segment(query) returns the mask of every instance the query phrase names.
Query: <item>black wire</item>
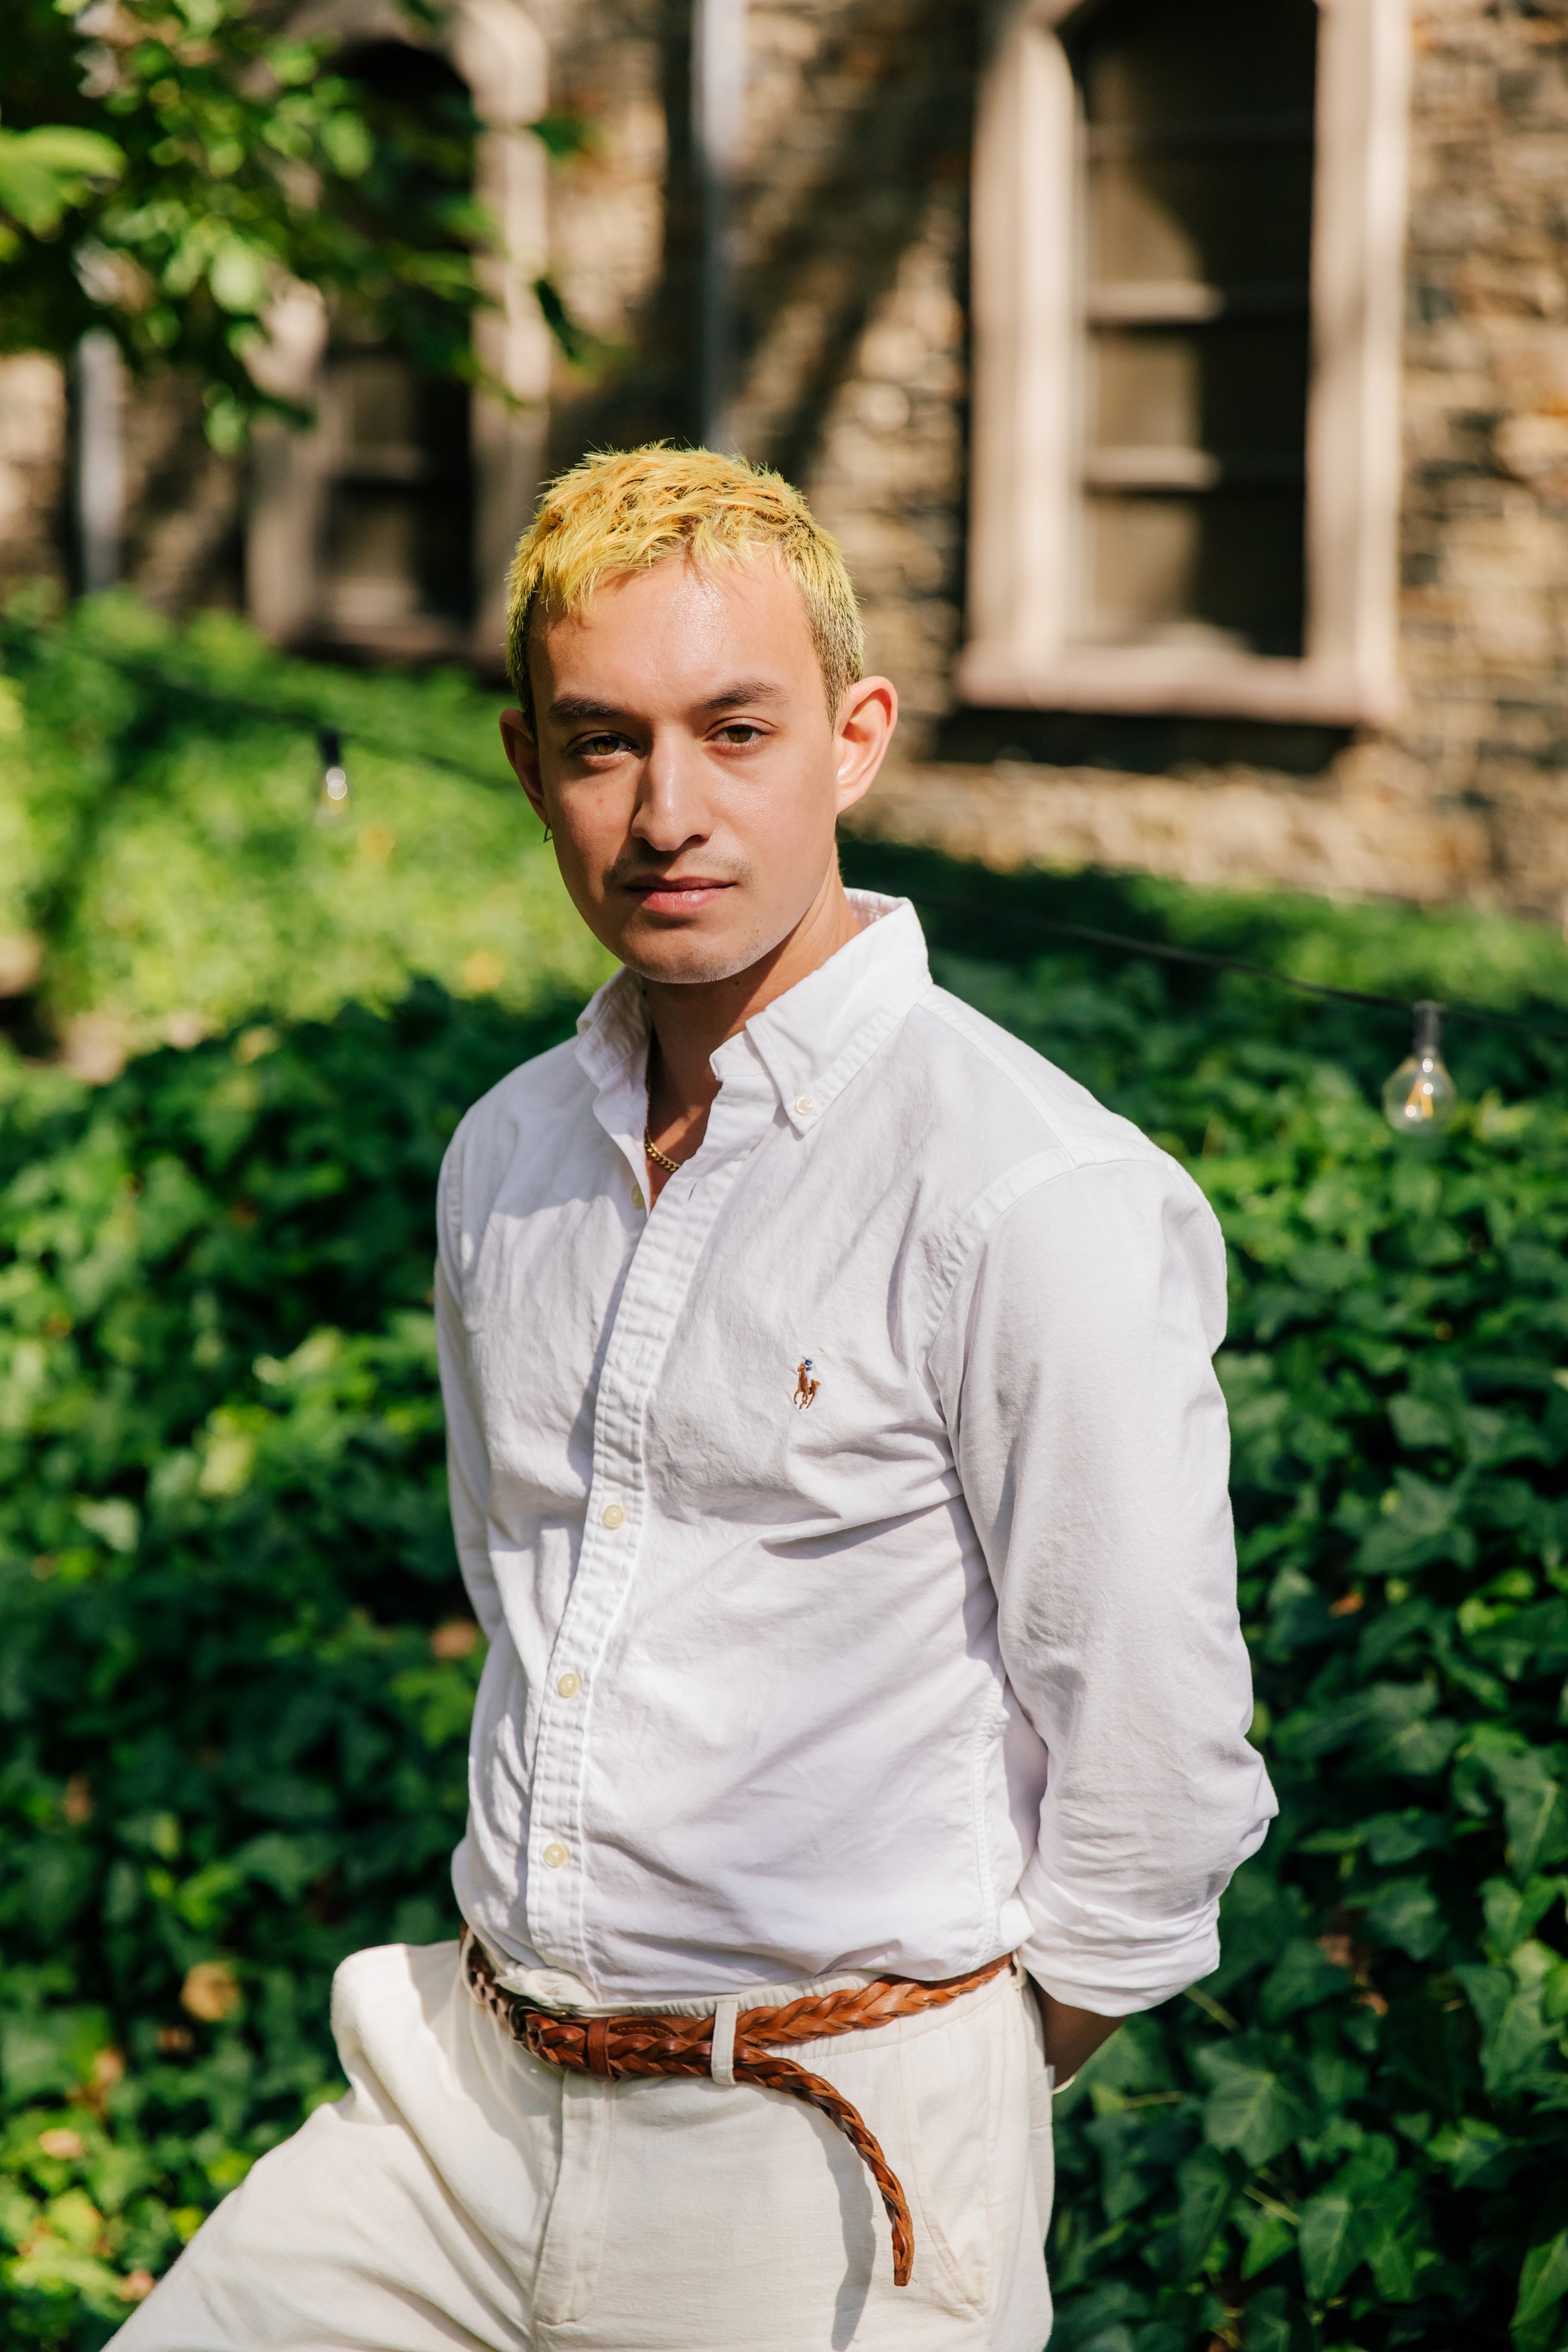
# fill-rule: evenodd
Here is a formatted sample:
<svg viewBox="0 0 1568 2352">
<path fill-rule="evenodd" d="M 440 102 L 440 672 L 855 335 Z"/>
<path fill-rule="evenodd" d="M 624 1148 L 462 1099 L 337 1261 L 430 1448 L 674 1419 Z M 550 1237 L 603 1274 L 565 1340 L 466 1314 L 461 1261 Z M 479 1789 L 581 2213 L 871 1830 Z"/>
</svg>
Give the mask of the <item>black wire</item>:
<svg viewBox="0 0 1568 2352">
<path fill-rule="evenodd" d="M 349 735 L 365 749 L 393 759 L 415 759 L 493 790 L 506 789 L 508 778 L 405 740 L 398 742 L 322 719 L 321 711 L 257 700 L 193 680 L 174 677 L 155 663 L 93 646 L 89 655 L 142 684 L 173 690 L 217 708 L 282 726 L 296 727 L 318 738 L 324 724 L 331 726 L 341 739 Z M 39 641 L 48 634 L 45 629 L 8 615 L 0 618 L 0 642 L 19 636 Z"/>
<path fill-rule="evenodd" d="M 1005 907 L 986 907 L 930 892 L 910 892 L 913 901 L 939 910 L 991 922 L 999 917 L 1020 926 L 1069 937 L 1148 957 L 1237 972 L 1310 994 L 1405 1013 L 1408 1017 L 1414 1009 L 1411 1000 L 1308 981 L 1273 969 L 1204 950 L 1145 940 Z M 1568 1031 L 1546 1029 L 1537 1024 L 1471 1006 L 1443 1002 L 1438 1006 L 1445 1019 L 1460 1020 L 1568 1044 Z"/>
<path fill-rule="evenodd" d="M 987 907 L 930 891 L 910 893 L 916 904 L 988 923 L 999 918 L 1018 926 L 1149 958 L 1233 971 L 1314 996 L 1412 1014 L 1411 1000 L 1313 982 L 1210 951 L 1159 942 L 1000 906 Z M 174 680 L 156 664 L 93 646 L 91 655 L 142 683 L 175 689 L 207 703 L 275 723 L 297 726 L 320 737 L 325 725 L 319 712 L 257 701 L 191 680 Z M 412 758 L 492 790 L 503 787 L 503 780 L 494 772 L 407 741 L 395 744 L 357 729 L 336 727 L 332 730 L 340 740 L 350 733 L 366 749 L 394 759 Z M 1568 1031 L 1543 1028 L 1535 1024 L 1468 1004 L 1440 1003 L 1443 1017 L 1568 1045 Z M 8 614 L 0 620 L 0 640 L 19 635 L 37 640 L 47 635 L 45 629 Z"/>
</svg>

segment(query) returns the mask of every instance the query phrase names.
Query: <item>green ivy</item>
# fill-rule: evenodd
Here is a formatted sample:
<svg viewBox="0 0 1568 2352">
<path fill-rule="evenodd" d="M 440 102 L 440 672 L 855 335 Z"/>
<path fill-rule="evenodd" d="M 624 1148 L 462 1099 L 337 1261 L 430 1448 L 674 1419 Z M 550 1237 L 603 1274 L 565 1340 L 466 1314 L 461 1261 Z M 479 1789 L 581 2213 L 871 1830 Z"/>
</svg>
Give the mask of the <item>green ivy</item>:
<svg viewBox="0 0 1568 2352">
<path fill-rule="evenodd" d="M 1556 2351 L 1568 2331 L 1568 1085 L 1563 1048 L 1456 1028 L 1448 1050 L 1468 1108 L 1440 1150 L 1397 1146 L 1375 1111 L 1376 1086 L 1405 1045 L 1400 1021 L 1298 1002 L 1250 982 L 1036 950 L 1040 914 L 1108 921 L 1377 986 L 1398 973 L 1489 992 L 1563 1027 L 1563 954 L 1546 932 L 1179 893 L 1089 877 L 1009 883 L 864 845 L 849 853 L 856 877 L 974 900 L 978 915 L 929 917 L 941 976 L 1134 1117 L 1191 1166 L 1226 1223 L 1233 1272 L 1232 1331 L 1220 1360 L 1233 1416 L 1243 1606 L 1282 1819 L 1226 1899 L 1222 1968 L 1194 1992 L 1125 2026 L 1058 2102 L 1060 2191 L 1050 2239 L 1059 2352 L 1385 2352 Z M 530 1009 L 417 985 L 385 1014 L 348 1008 L 319 1025 L 260 1015 L 184 1053 L 152 1053 L 100 1090 L 51 1068 L 0 1060 L 0 2283 L 8 2343 L 90 2352 L 247 2165 L 338 2088 L 325 2022 L 329 1971 L 357 1945 L 451 1932 L 446 1860 L 463 1814 L 465 1728 L 479 1661 L 447 1533 L 428 1314 L 430 1192 L 440 1150 L 464 1105 L 570 1019 L 539 978 Z"/>
<path fill-rule="evenodd" d="M 430 1309 L 429 1202 L 440 1153 L 466 1103 L 569 1022 L 566 1013 L 529 1024 L 423 989 L 385 1023 L 361 1012 L 284 1035 L 264 1024 L 188 1055 L 155 1055 L 104 1091 L 0 1061 L 0 2061 L 5 2079 L 0 2210 L 6 2344 L 94 2346 L 255 2158 L 341 2087 L 324 2028 L 331 1969 L 358 1946 L 453 1932 L 447 1865 L 465 1812 L 467 1727 L 482 1654 L 451 1558 Z"/>
<path fill-rule="evenodd" d="M 1242 1610 L 1258 1682 L 1255 1727 L 1281 1801 L 1280 1819 L 1223 1905 L 1221 1968 L 1193 1992 L 1121 2030 L 1058 2103 L 1058 2200 L 1050 2240 L 1058 2352 L 1180 2352 L 1215 2341 L 1253 2352 L 1389 2352 L 1403 2345 L 1552 2352 L 1568 2340 L 1568 1050 L 1455 1026 L 1447 1047 L 1468 1108 L 1437 1150 L 1396 1142 L 1375 1109 L 1378 1083 L 1406 1045 L 1401 1020 L 1300 1003 L 1252 982 L 1056 958 L 1009 971 L 972 952 L 1009 936 L 1004 908 L 1070 911 L 1071 888 L 986 885 L 984 919 L 938 924 L 940 976 L 1090 1084 L 1187 1162 L 1222 1218 L 1231 1255 L 1231 1329 L 1218 1365 L 1231 1411 Z M 1232 901 L 1228 946 L 1269 962 L 1288 941 L 1289 923 Z M 952 878 L 906 856 L 905 881 L 952 891 Z M 891 853 L 862 851 L 863 867 L 900 868 Z M 1147 891 L 1131 921 L 1157 937 Z"/>
</svg>

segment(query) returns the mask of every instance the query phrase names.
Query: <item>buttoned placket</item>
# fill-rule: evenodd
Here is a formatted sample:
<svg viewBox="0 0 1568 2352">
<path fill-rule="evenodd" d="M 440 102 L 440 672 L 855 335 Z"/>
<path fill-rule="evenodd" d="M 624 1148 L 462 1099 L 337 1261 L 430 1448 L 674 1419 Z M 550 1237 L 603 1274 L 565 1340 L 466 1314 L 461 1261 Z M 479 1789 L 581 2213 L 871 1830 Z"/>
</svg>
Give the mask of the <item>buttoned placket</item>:
<svg viewBox="0 0 1568 2352">
<path fill-rule="evenodd" d="M 527 1870 L 527 1908 L 534 1947 L 547 1962 L 595 1982 L 586 1835 L 582 1804 L 597 1676 L 622 1604 L 639 1564 L 646 1535 L 645 1431 L 647 1410 L 675 1326 L 715 1223 L 752 1151 L 781 1121 L 776 1087 L 759 1054 L 743 1034 L 721 1047 L 713 1063 L 721 1081 L 701 1148 L 666 1185 L 637 1233 L 602 1363 L 595 1408 L 592 1476 L 578 1559 L 552 1654 L 535 1755 Z M 646 1043 L 626 1043 L 619 1053 L 584 1055 L 601 1083 L 595 1113 L 624 1158 L 635 1166 L 646 1117 Z"/>
</svg>

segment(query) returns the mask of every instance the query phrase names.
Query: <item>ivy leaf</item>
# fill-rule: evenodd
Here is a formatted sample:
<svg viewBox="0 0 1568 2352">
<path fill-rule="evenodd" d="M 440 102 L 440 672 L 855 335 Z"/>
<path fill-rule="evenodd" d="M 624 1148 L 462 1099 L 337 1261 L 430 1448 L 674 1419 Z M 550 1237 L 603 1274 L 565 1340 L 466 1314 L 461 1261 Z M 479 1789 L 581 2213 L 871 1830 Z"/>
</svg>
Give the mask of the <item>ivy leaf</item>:
<svg viewBox="0 0 1568 2352">
<path fill-rule="evenodd" d="M 1510 2323 L 1510 2332 L 1525 2343 L 1547 2331 L 1568 2291 L 1568 2230 L 1563 2230 L 1549 2242 L 1533 2246 L 1526 2255 L 1521 2273 L 1518 2296 Z"/>
<path fill-rule="evenodd" d="M 1389 2303 L 1408 2303 L 1415 2298 L 1426 2250 L 1417 2181 L 1410 2173 L 1402 2171 L 1382 2183 L 1370 2202 L 1369 2218 L 1363 2243 L 1363 2253 L 1371 2269 L 1378 2294 Z"/>
<path fill-rule="evenodd" d="M 1251 2278 L 1289 2251 L 1296 2242 L 1298 2225 L 1296 2217 L 1282 2210 L 1266 2210 L 1254 2205 L 1243 2205 L 1237 2218 L 1247 2242 L 1241 2266 L 1243 2279 Z"/>
<path fill-rule="evenodd" d="M 1363 1920 L 1363 1931 L 1372 1942 L 1395 1946 L 1418 1959 L 1427 1958 L 1440 1948 L 1447 1929 L 1441 1906 L 1425 1879 L 1407 1878 L 1387 1881 L 1367 1910 Z"/>
<path fill-rule="evenodd" d="M 1456 2124 L 1445 2126 L 1427 2142 L 1426 2152 L 1431 2159 L 1448 2168 L 1455 2189 L 1462 2189 L 1510 2154 L 1519 2145 L 1498 2126 L 1489 2121 L 1466 2116 Z"/>
<path fill-rule="evenodd" d="M 1314 2302 L 1322 2303 L 1337 2291 L 1361 2257 L 1363 2221 L 1356 2200 L 1347 2189 L 1336 2187 L 1310 2200 L 1301 2210 L 1299 2240 L 1300 2257 L 1307 2293 Z"/>
<path fill-rule="evenodd" d="M 1515 1757 L 1500 1759 L 1491 1764 L 1491 1776 L 1502 1800 L 1509 1837 L 1507 1860 L 1516 1877 L 1524 1881 L 1544 1865 L 1568 1857 L 1568 1798 L 1540 1751 L 1531 1749 Z"/>
<path fill-rule="evenodd" d="M 1345 1990 L 1352 1982 L 1352 1970 L 1342 1962 L 1332 1958 L 1312 1939 L 1296 1937 L 1287 1946 L 1261 1990 L 1258 2007 L 1265 2021 L 1272 2024 Z"/>
<path fill-rule="evenodd" d="M 1310 2117 L 1303 2102 L 1267 2057 L 1258 2043 L 1251 2038 L 1231 2045 L 1206 2048 L 1198 2053 L 1197 2064 L 1214 2086 L 1204 2105 L 1205 2136 L 1213 2147 L 1237 2150 L 1251 2167 L 1263 2166 L 1305 2130 Z"/>
<path fill-rule="evenodd" d="M 1499 1958 L 1505 1959 L 1531 1937 L 1539 1921 L 1564 1891 L 1564 1882 L 1559 1878 L 1535 1877 L 1521 1887 L 1501 1879 L 1489 1879 L 1482 1885 L 1481 1895 L 1489 1944 Z"/>
<path fill-rule="evenodd" d="M 1235 2183 L 1230 2169 L 1213 2147 L 1200 2147 L 1185 2158 L 1177 2169 L 1180 2274 L 1184 2279 L 1193 2278 L 1201 2270 L 1212 2242 L 1234 2200 Z"/>
<path fill-rule="evenodd" d="M 1556 2056 L 1557 2027 L 1542 2017 L 1542 1986 L 1535 1984 L 1520 1989 L 1508 2001 L 1491 2032 L 1482 2037 L 1483 2080 L 1493 2096 L 1510 2097 L 1528 2092 L 1552 2094 L 1568 2090 L 1568 2074 Z"/>
<path fill-rule="evenodd" d="M 1284 2287 L 1271 2286 L 1253 2297 L 1246 2306 L 1244 2340 L 1247 2352 L 1291 2352 L 1292 2332 L 1288 2295 Z"/>
</svg>

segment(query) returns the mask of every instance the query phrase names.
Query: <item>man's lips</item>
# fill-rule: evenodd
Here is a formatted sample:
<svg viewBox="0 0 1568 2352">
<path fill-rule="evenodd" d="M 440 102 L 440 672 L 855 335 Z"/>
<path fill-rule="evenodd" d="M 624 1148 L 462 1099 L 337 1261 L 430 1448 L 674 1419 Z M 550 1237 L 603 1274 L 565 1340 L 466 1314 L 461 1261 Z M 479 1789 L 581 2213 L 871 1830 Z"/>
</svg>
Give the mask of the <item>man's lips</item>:
<svg viewBox="0 0 1568 2352">
<path fill-rule="evenodd" d="M 730 880 L 692 875 L 689 877 L 652 877 L 631 878 L 620 886 L 647 911 L 664 913 L 690 913 L 714 901 L 720 895 L 735 886 Z"/>
</svg>

